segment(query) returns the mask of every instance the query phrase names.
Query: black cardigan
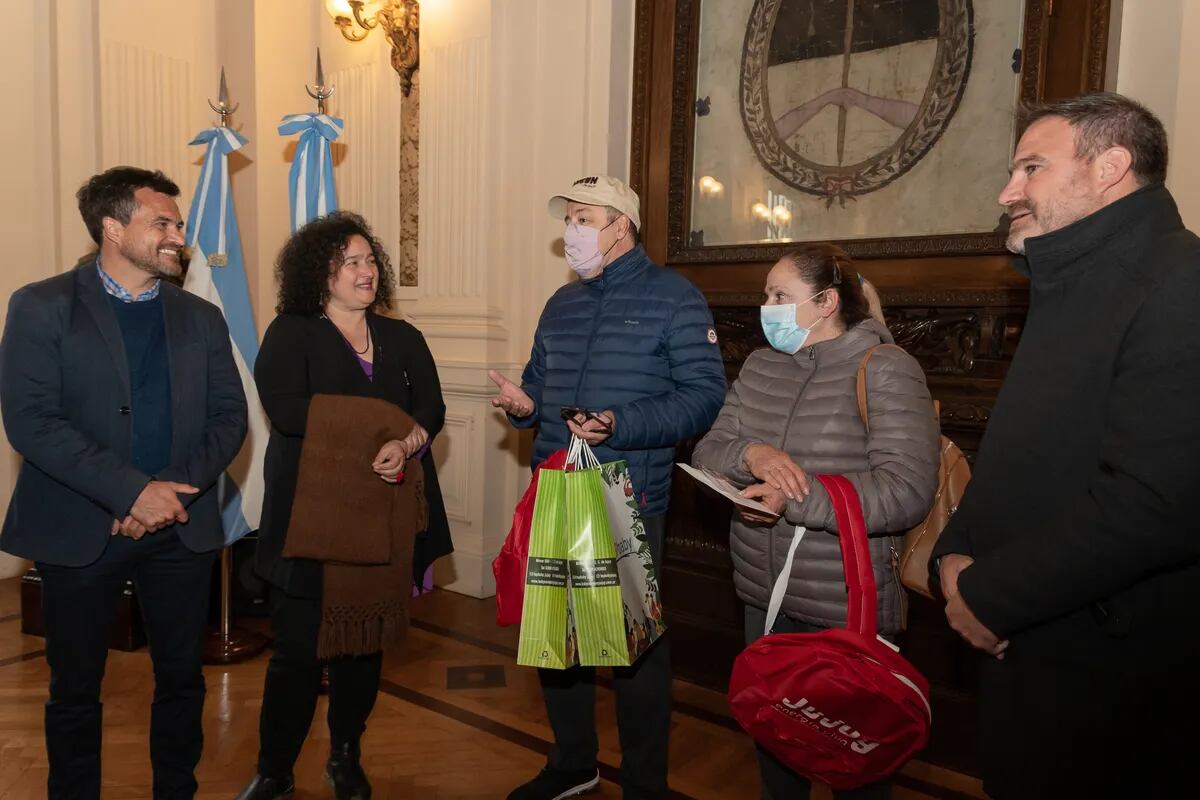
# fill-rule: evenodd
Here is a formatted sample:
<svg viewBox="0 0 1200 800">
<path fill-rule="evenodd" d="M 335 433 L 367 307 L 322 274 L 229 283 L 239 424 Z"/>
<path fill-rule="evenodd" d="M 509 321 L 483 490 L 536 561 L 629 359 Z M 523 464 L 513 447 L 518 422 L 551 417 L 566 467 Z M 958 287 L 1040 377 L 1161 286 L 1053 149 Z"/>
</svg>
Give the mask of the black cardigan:
<svg viewBox="0 0 1200 800">
<path fill-rule="evenodd" d="M 434 360 L 421 333 L 409 323 L 368 313 L 368 320 L 374 344 L 374 381 L 367 378 L 357 360 L 332 322 L 321 316 L 278 315 L 267 330 L 255 366 L 255 379 L 261 401 L 272 425 L 265 461 L 265 497 L 256 555 L 256 569 L 263 578 L 293 595 L 316 598 L 320 592 L 320 563 L 281 557 L 292 507 L 310 398 L 314 393 L 382 398 L 398 405 L 418 421 L 435 438 L 444 426 L 445 407 Z M 413 573 L 419 576 L 434 559 L 452 552 L 449 527 L 431 452 L 427 452 L 422 461 L 429 510 L 427 530 L 418 536 Z"/>
</svg>

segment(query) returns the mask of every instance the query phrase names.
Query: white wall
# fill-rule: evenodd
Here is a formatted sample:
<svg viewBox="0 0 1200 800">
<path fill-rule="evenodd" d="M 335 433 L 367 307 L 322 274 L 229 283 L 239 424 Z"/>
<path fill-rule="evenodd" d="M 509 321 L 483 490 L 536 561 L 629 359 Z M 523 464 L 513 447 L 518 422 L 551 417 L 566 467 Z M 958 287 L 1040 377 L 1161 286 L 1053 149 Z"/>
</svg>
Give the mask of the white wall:
<svg viewBox="0 0 1200 800">
<path fill-rule="evenodd" d="M 1167 183 L 1179 204 L 1185 222 L 1192 230 L 1200 230 L 1200 153 L 1196 145 L 1200 138 L 1200 68 L 1200 0 L 1125 0 L 1114 5 L 1114 25 L 1119 27 L 1110 57 L 1110 88 L 1139 100 L 1159 116 L 1167 130 L 1170 147 L 1170 163 Z M 1115 82 L 1111 76 L 1114 57 L 1116 69 Z"/>
<path fill-rule="evenodd" d="M 437 447 L 441 481 L 454 534 L 456 554 L 439 567 L 438 582 L 470 595 L 487 596 L 495 592 L 490 564 L 507 533 L 515 500 L 528 482 L 526 445 L 489 404 L 493 388 L 485 375 L 492 366 L 516 379 L 528 356 L 533 331 L 545 301 L 570 275 L 554 247 L 563 227 L 546 212 L 547 198 L 583 174 L 607 173 L 627 177 L 633 29 L 633 0 L 426 0 L 422 3 L 420 284 L 417 298 L 401 302 L 403 313 L 426 334 L 437 360 L 448 407 L 446 431 Z"/>
</svg>

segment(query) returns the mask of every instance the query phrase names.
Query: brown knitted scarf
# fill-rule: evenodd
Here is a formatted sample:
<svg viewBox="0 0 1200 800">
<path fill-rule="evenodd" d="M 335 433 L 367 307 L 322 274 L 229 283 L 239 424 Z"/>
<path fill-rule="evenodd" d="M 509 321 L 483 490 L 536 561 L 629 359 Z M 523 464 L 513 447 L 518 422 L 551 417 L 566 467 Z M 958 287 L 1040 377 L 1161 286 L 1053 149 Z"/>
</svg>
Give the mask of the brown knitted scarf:
<svg viewBox="0 0 1200 800">
<path fill-rule="evenodd" d="M 416 534 L 426 526 L 426 506 L 421 462 L 411 458 L 405 465 L 403 481 L 398 485 L 385 482 L 370 467 L 383 443 L 406 437 L 415 421 L 399 407 L 382 399 L 350 396 L 314 395 L 311 400 L 292 511 L 283 556 L 323 561 L 322 616 L 318 644 L 319 659 L 375 653 L 401 641 L 406 632 L 408 599 L 411 595 L 413 547 Z"/>
</svg>

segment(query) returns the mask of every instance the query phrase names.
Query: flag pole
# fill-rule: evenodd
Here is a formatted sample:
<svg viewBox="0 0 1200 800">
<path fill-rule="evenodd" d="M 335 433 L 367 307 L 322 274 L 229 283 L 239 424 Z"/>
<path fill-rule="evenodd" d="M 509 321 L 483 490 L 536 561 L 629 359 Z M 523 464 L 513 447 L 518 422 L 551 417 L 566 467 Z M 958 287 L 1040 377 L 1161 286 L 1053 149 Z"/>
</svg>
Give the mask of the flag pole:
<svg viewBox="0 0 1200 800">
<path fill-rule="evenodd" d="M 220 558 L 220 606 L 217 630 L 210 630 L 203 645 L 203 663 L 213 665 L 226 665 L 247 660 L 260 654 L 269 644 L 268 638 L 260 633 L 250 631 L 232 625 L 232 591 L 233 571 L 232 544 L 222 547 Z M 228 118 L 240 105 L 230 105 L 225 73 L 222 66 L 217 105 L 208 100 L 209 107 L 220 116 L 220 128 L 228 127 Z"/>
</svg>

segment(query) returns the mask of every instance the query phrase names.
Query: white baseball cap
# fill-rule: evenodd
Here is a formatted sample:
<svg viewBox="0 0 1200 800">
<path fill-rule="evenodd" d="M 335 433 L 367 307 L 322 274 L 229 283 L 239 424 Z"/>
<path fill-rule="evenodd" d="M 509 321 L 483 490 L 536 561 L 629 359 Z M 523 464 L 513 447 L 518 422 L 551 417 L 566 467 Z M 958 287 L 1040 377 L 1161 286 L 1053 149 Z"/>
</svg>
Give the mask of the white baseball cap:
<svg viewBox="0 0 1200 800">
<path fill-rule="evenodd" d="M 610 176 L 587 176 L 576 180 L 567 191 L 552 196 L 548 202 L 548 209 L 551 215 L 561 221 L 566 215 L 567 204 L 571 201 L 587 205 L 604 206 L 612 207 L 629 218 L 635 229 L 640 229 L 640 202 L 637 194 L 623 182 Z"/>
</svg>

